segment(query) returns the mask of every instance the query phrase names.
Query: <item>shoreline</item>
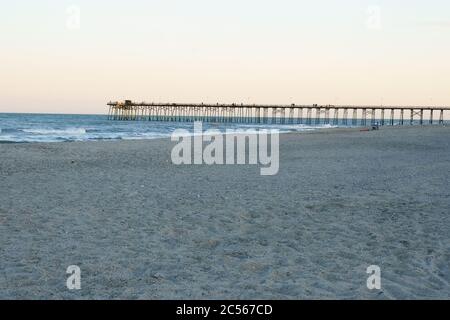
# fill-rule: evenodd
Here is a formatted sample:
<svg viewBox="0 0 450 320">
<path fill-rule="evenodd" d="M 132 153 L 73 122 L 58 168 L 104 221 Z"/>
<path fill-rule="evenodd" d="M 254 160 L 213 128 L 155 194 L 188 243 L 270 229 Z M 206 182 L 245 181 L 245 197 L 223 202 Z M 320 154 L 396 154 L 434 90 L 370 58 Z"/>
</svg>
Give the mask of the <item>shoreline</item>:
<svg viewBox="0 0 450 320">
<path fill-rule="evenodd" d="M 135 142 L 141 141 L 168 140 L 170 141 L 170 136 L 165 137 L 146 138 L 138 139 L 132 139 L 134 138 L 126 139 L 121 138 L 115 139 L 114 138 L 108 139 L 97 139 L 78 141 L 64 141 L 42 142 L 16 141 L 0 141 L 0 145 L 4 144 L 7 145 L 11 144 L 26 145 L 48 144 L 85 143 L 94 143 L 101 142 L 99 143 L 116 142 L 124 142 L 128 141 Z M 309 129 L 302 131 L 280 132 L 280 136 L 283 135 L 293 135 L 316 134 L 327 134 L 351 132 L 358 132 L 364 129 L 369 129 L 369 132 L 374 130 L 370 130 L 371 126 L 356 126 L 354 127 L 341 127 L 319 128 Z M 445 124 L 443 125 L 416 125 L 394 126 L 380 126 L 380 130 L 387 131 L 394 130 L 407 130 L 408 128 L 412 128 L 416 129 L 420 128 L 424 128 L 423 130 L 430 128 L 449 127 Z M 239 132 L 235 134 L 240 135 L 245 133 Z"/>
</svg>

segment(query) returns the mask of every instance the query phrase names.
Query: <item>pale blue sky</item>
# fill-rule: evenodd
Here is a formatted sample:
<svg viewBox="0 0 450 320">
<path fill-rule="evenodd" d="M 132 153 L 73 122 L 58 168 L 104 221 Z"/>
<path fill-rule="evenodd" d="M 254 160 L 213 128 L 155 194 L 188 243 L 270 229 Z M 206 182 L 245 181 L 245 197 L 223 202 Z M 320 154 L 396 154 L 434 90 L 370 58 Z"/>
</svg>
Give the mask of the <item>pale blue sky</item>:
<svg viewBox="0 0 450 320">
<path fill-rule="evenodd" d="M 110 1 L 32 1 L 3 1 L 0 16 L 1 51 L 0 78 L 0 112 L 63 112 L 102 113 L 107 100 L 124 99 L 179 102 L 213 102 L 375 104 L 450 105 L 450 2 L 441 0 L 385 1 L 328 0 L 308 1 L 229 0 L 225 1 L 204 0 Z M 66 8 L 74 5 L 80 8 L 80 28 L 71 29 L 66 26 L 71 17 Z M 380 28 L 373 24 L 377 19 L 369 8 L 380 8 Z"/>
</svg>

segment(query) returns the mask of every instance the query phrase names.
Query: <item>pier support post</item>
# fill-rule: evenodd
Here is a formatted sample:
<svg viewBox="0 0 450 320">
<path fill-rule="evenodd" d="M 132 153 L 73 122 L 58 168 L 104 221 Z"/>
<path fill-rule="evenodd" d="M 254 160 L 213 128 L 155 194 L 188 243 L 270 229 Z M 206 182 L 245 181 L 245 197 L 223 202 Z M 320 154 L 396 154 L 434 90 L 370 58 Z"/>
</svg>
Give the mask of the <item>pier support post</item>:
<svg viewBox="0 0 450 320">
<path fill-rule="evenodd" d="M 330 122 L 329 116 L 330 112 L 330 108 L 326 107 L 325 110 L 325 115 L 324 124 L 329 124 Z"/>
<path fill-rule="evenodd" d="M 321 118 L 322 108 L 319 107 L 319 108 L 314 109 L 316 110 L 315 124 L 317 125 L 320 125 L 321 121 L 320 122 Z"/>
<path fill-rule="evenodd" d="M 365 126 L 366 124 L 367 113 L 367 109 L 364 108 L 362 111 L 362 114 L 361 125 Z"/>
<path fill-rule="evenodd" d="M 334 110 L 333 125 L 338 125 L 339 119 L 339 108 L 335 108 Z"/>
<path fill-rule="evenodd" d="M 307 115 L 306 124 L 311 125 L 312 123 L 312 108 L 307 108 Z"/>
<path fill-rule="evenodd" d="M 348 109 L 346 108 L 344 109 L 343 110 L 343 124 L 346 125 L 348 124 Z"/>
</svg>

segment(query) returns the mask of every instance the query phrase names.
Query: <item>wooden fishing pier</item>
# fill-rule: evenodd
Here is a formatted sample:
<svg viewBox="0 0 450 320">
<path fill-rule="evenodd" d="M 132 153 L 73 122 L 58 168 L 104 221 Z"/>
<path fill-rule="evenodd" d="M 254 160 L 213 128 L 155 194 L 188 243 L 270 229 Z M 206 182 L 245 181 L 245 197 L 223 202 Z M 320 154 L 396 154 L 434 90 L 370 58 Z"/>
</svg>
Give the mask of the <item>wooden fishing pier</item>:
<svg viewBox="0 0 450 320">
<path fill-rule="evenodd" d="M 189 104 L 132 102 L 130 99 L 122 102 L 108 102 L 109 110 L 108 119 L 113 120 L 142 121 L 170 121 L 189 122 L 198 121 L 220 123 L 245 123 L 268 124 L 342 125 L 361 126 L 377 124 L 381 125 L 430 124 L 444 124 L 444 114 L 449 111 L 450 107 L 394 106 L 362 106 L 308 105 L 259 105 L 237 104 Z"/>
</svg>

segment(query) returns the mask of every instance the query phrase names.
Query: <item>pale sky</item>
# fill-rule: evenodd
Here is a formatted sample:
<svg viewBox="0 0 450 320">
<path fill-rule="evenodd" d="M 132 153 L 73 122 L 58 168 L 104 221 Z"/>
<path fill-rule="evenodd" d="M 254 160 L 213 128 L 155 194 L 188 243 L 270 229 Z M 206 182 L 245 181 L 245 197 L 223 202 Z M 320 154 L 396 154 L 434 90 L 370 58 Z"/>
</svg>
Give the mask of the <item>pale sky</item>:
<svg viewBox="0 0 450 320">
<path fill-rule="evenodd" d="M 0 112 L 106 113 L 106 101 L 127 99 L 154 102 L 195 102 L 309 104 L 431 105 L 450 106 L 450 0 L 320 0 L 312 1 L 290 0 L 155 0 L 144 1 L 65 0 L 2 0 L 0 15 Z"/>
</svg>

